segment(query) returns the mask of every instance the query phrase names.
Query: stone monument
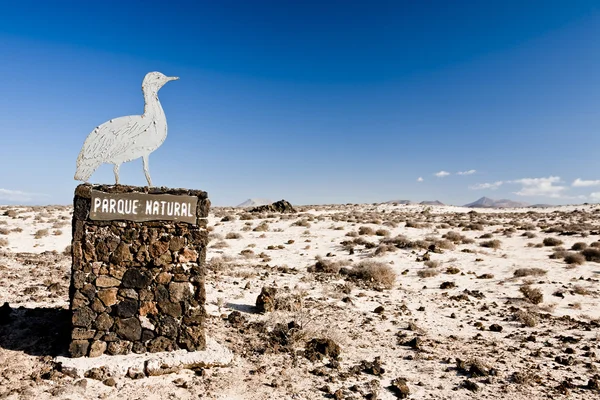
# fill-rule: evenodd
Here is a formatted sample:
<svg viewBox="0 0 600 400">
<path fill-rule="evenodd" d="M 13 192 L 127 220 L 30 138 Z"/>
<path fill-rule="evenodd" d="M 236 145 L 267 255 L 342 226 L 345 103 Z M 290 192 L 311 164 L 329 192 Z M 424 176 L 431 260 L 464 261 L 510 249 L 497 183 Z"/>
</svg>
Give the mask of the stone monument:
<svg viewBox="0 0 600 400">
<path fill-rule="evenodd" d="M 82 184 L 76 188 L 74 202 L 72 254 L 73 261 L 70 291 L 70 305 L 72 313 L 72 336 L 69 350 L 72 357 L 90 356 L 169 351 L 180 349 L 201 350 L 205 348 L 204 320 L 205 316 L 204 264 L 206 255 L 207 235 L 206 224 L 210 203 L 205 192 L 194 190 L 139 187 L 117 185 L 113 186 Z"/>
<path fill-rule="evenodd" d="M 114 165 L 115 185 L 80 184 L 75 190 L 72 232 L 72 274 L 70 288 L 70 309 L 72 313 L 72 331 L 69 352 L 71 357 L 152 353 L 179 350 L 197 351 L 207 348 L 205 333 L 205 291 L 204 286 L 207 237 L 206 222 L 210 205 L 206 192 L 198 190 L 159 188 L 152 187 L 148 166 L 148 156 L 164 142 L 167 134 L 166 118 L 158 99 L 158 90 L 167 82 L 178 79 L 154 71 L 146 75 L 142 84 L 145 103 L 144 114 L 113 119 L 99 126 L 89 134 L 78 157 L 75 179 L 87 181 L 100 164 L 109 163 Z M 119 185 L 119 168 L 122 163 L 142 157 L 148 186 L 142 187 Z"/>
</svg>

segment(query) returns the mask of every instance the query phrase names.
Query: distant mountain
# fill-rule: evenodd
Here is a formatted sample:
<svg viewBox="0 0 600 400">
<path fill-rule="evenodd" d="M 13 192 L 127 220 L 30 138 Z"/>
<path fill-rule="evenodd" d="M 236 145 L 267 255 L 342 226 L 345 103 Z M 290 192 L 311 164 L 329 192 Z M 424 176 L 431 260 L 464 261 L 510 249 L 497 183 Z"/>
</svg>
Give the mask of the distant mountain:
<svg viewBox="0 0 600 400">
<path fill-rule="evenodd" d="M 238 205 L 237 207 L 253 207 L 272 204 L 273 203 L 271 200 L 258 198 L 251 198 Z"/>
<path fill-rule="evenodd" d="M 414 204 L 412 201 L 408 200 L 390 200 L 392 201 L 387 201 L 386 204 L 398 204 L 407 205 Z"/>
<path fill-rule="evenodd" d="M 476 208 L 508 208 L 527 207 L 530 205 L 527 203 L 514 201 L 507 199 L 494 200 L 486 197 L 482 197 L 476 201 L 465 205 L 465 207 Z"/>
<path fill-rule="evenodd" d="M 429 205 L 444 206 L 445 204 L 437 200 L 433 200 L 435 201 L 423 201 L 418 204 L 422 205 Z"/>
</svg>

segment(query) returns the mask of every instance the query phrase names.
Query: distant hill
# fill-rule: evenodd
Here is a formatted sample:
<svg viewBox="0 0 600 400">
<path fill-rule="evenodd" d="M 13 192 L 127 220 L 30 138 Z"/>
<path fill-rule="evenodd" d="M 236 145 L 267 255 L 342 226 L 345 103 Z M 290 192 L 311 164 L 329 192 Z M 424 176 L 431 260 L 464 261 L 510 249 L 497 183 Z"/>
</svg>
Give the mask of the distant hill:
<svg viewBox="0 0 600 400">
<path fill-rule="evenodd" d="M 530 204 L 523 202 L 518 202 L 507 199 L 494 200 L 494 199 L 483 197 L 476 201 L 465 205 L 465 207 L 476 208 L 507 208 L 528 207 Z"/>
<path fill-rule="evenodd" d="M 237 207 L 253 207 L 272 204 L 273 203 L 271 200 L 258 198 L 251 198 L 238 205 Z"/>
<path fill-rule="evenodd" d="M 387 201 L 386 204 L 398 204 L 407 205 L 414 204 L 412 201 L 408 200 L 390 200 L 392 201 Z"/>
<path fill-rule="evenodd" d="M 433 200 L 435 201 L 423 201 L 418 204 L 425 205 L 429 205 L 444 206 L 445 204 L 437 200 Z"/>
</svg>

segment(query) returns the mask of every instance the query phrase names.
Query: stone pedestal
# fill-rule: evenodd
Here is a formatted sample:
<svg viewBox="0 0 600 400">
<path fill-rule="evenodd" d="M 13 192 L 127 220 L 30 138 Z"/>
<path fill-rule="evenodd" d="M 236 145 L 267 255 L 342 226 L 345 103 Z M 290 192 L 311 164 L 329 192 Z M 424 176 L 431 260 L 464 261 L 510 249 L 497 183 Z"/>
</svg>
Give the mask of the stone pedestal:
<svg viewBox="0 0 600 400">
<path fill-rule="evenodd" d="M 76 188 L 74 202 L 72 252 L 72 274 L 70 288 L 70 307 L 72 314 L 71 357 L 110 355 L 179 350 L 204 350 L 206 346 L 205 331 L 205 291 L 204 284 L 207 237 L 206 222 L 210 205 L 206 192 L 194 190 L 82 184 Z M 143 214 L 146 201 L 186 198 L 192 197 L 194 209 L 188 209 L 190 202 L 180 208 L 171 206 L 169 216 L 167 210 L 169 204 L 163 201 L 159 208 L 145 208 L 151 212 L 143 218 L 132 213 L 137 209 L 121 198 L 136 198 L 139 214 Z M 99 195 L 117 200 L 110 207 L 98 199 Z M 99 216 L 100 211 L 111 211 L 114 219 Z M 174 211 L 186 216 L 185 220 L 173 215 Z"/>
</svg>

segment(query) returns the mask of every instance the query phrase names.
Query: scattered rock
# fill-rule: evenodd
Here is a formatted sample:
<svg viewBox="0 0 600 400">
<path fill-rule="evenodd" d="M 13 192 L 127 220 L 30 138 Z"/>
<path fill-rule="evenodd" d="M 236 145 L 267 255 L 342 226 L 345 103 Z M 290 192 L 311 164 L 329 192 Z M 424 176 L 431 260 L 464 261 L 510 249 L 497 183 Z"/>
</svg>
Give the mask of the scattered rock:
<svg viewBox="0 0 600 400">
<path fill-rule="evenodd" d="M 491 326 L 490 324 L 489 330 L 493 332 L 502 332 L 503 328 L 503 327 L 497 324 L 492 324 Z"/>
<path fill-rule="evenodd" d="M 254 213 L 272 212 L 285 213 L 295 213 L 297 212 L 289 202 L 285 200 L 282 200 L 275 202 L 270 205 L 265 205 L 256 207 L 249 210 L 249 212 Z"/>
<path fill-rule="evenodd" d="M 277 292 L 277 288 L 273 287 L 266 287 L 266 286 L 262 288 L 261 292 L 257 298 L 256 302 L 256 306 L 259 312 L 271 312 L 275 310 L 275 297 Z"/>
<path fill-rule="evenodd" d="M 407 398 L 410 394 L 410 390 L 407 384 L 407 380 L 404 378 L 399 377 L 392 380 L 391 384 L 390 389 L 396 396 L 397 397 L 403 399 L 403 398 Z"/>
<path fill-rule="evenodd" d="M 445 281 L 447 282 L 443 282 L 440 286 L 440 289 L 451 289 L 456 287 L 456 284 L 453 282 Z"/>
<path fill-rule="evenodd" d="M 326 338 L 315 338 L 307 343 L 305 350 L 305 357 L 311 361 L 316 361 L 321 360 L 326 357 L 332 359 L 336 359 L 339 357 L 341 350 L 339 346 L 333 340 Z"/>
<path fill-rule="evenodd" d="M 234 327 L 239 327 L 243 325 L 246 321 L 245 317 L 238 311 L 233 311 L 228 315 L 227 319 L 230 324 Z"/>
</svg>

